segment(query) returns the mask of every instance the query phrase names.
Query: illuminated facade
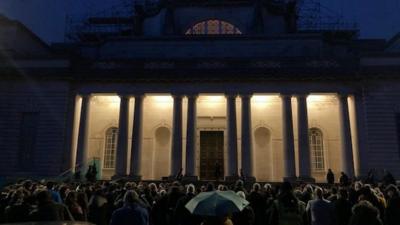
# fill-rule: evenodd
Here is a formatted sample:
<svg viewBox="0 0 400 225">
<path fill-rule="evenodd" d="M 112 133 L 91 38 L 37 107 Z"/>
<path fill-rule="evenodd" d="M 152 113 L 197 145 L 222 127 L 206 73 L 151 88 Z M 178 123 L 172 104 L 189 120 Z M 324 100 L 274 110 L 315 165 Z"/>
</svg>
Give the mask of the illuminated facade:
<svg viewBox="0 0 400 225">
<path fill-rule="evenodd" d="M 66 43 L 48 46 L 18 22 L 2 18 L 0 32 L 1 61 L 0 106 L 1 151 L 0 176 L 55 176 L 79 169 L 83 170 L 95 162 L 101 179 L 129 176 L 149 180 L 158 180 L 178 173 L 181 168 L 187 177 L 208 180 L 215 179 L 217 167 L 221 177 L 234 177 L 240 174 L 262 181 L 281 181 L 285 178 L 324 181 L 327 170 L 331 168 L 338 177 L 341 170 L 352 176 L 365 176 L 369 169 L 387 170 L 400 177 L 400 82 L 398 73 L 400 66 L 400 42 L 398 38 L 390 41 L 357 39 L 352 31 L 342 31 L 313 33 L 297 32 L 286 4 L 269 3 L 263 6 L 231 2 L 208 4 L 182 3 L 171 7 L 161 7 L 157 11 L 141 15 L 132 32 L 126 35 L 116 34 L 105 36 L 82 33 L 78 43 Z"/>
</svg>

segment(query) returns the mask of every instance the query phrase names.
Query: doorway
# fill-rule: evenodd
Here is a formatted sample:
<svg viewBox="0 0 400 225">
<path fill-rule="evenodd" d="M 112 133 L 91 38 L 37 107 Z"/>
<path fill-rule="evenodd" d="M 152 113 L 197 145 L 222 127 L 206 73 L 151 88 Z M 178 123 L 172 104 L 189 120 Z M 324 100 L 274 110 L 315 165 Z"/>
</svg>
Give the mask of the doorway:
<svg viewBox="0 0 400 225">
<path fill-rule="evenodd" d="M 200 131 L 200 179 L 205 180 L 219 180 L 223 178 L 224 174 L 224 161 L 223 157 L 224 151 L 224 131 Z"/>
</svg>

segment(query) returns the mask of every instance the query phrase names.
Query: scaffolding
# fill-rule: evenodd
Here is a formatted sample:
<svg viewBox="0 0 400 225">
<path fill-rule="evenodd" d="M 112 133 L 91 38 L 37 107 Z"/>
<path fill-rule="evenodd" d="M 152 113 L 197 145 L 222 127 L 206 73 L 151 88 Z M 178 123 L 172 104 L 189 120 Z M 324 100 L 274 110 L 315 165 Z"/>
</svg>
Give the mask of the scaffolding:
<svg viewBox="0 0 400 225">
<path fill-rule="evenodd" d="M 302 0 L 298 2 L 297 11 L 298 17 L 297 26 L 299 31 L 354 31 L 358 30 L 357 24 L 346 21 L 342 15 L 331 9 L 323 5 L 317 0 Z"/>
<path fill-rule="evenodd" d="M 112 36 L 129 36 L 133 35 L 135 23 L 135 15 L 152 15 L 157 14 L 160 8 L 160 4 L 159 0 L 120 0 L 112 6 L 102 11 L 94 13 L 88 13 L 85 15 L 71 15 L 67 16 L 66 21 L 65 42 L 94 42 L 104 40 L 104 38 Z M 297 0 L 297 27 L 299 31 L 304 32 L 327 31 L 357 31 L 357 24 L 346 22 L 342 15 L 324 6 L 317 0 Z"/>
</svg>

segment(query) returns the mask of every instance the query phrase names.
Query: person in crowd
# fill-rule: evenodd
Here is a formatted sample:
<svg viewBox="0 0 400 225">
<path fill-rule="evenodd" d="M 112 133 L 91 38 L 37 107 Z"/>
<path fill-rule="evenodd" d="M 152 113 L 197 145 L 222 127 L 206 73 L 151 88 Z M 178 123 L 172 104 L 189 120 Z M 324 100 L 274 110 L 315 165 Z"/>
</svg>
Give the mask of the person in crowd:
<svg viewBox="0 0 400 225">
<path fill-rule="evenodd" d="M 341 188 L 340 190 L 339 188 L 338 196 L 337 200 L 333 203 L 335 220 L 334 218 L 334 220 L 336 225 L 348 225 L 352 212 L 351 213 L 352 206 L 351 202 L 348 199 L 348 193 L 346 189 L 345 188 Z"/>
<path fill-rule="evenodd" d="M 383 173 L 384 174 L 383 177 L 383 184 L 386 185 L 394 184 L 395 186 L 396 182 L 396 181 L 392 174 L 387 170 L 385 169 Z"/>
<path fill-rule="evenodd" d="M 372 168 L 371 170 L 369 170 L 366 178 L 364 182 L 366 184 L 375 184 L 374 171 Z"/>
<path fill-rule="evenodd" d="M 106 195 L 101 187 L 95 187 L 95 188 L 94 192 L 89 201 L 88 207 L 89 205 L 88 221 L 97 225 L 108 225 L 109 218 L 108 217 L 108 211 L 110 208 L 107 200 Z"/>
<path fill-rule="evenodd" d="M 24 192 L 23 189 L 19 189 L 12 193 L 11 198 L 9 205 L 5 208 L 4 212 L 5 218 L 5 222 L 10 223 L 24 222 L 28 222 L 29 220 L 29 215 L 32 209 L 32 206 L 24 199 L 28 197 Z"/>
<path fill-rule="evenodd" d="M 227 216 L 220 216 L 218 217 L 208 217 L 204 218 L 203 223 L 202 221 L 201 225 L 234 225 L 231 219 Z"/>
<path fill-rule="evenodd" d="M 330 169 L 329 168 L 326 176 L 327 183 L 330 185 L 333 185 L 335 180 L 334 174 L 332 170 Z"/>
<path fill-rule="evenodd" d="M 148 225 L 149 223 L 149 216 L 148 212 L 140 203 L 139 197 L 137 193 L 132 190 L 130 190 L 125 193 L 124 198 L 124 206 L 114 211 L 112 215 L 110 225 L 132 225 L 130 224 L 139 225 Z"/>
<path fill-rule="evenodd" d="M 264 225 L 267 217 L 266 218 L 267 206 L 267 200 L 266 195 L 262 192 L 260 183 L 254 183 L 251 191 L 247 199 L 249 202 L 251 207 L 254 211 L 255 217 L 255 225 Z"/>
<path fill-rule="evenodd" d="M 379 213 L 378 209 L 373 206 L 370 202 L 363 200 L 360 201 L 360 202 L 353 206 L 352 211 L 352 215 L 350 219 L 349 225 L 382 225 L 382 222 L 379 217 Z"/>
<path fill-rule="evenodd" d="M 341 186 L 348 186 L 349 184 L 349 178 L 347 174 L 343 172 L 341 172 L 341 175 L 339 179 L 339 182 Z"/>
<path fill-rule="evenodd" d="M 30 219 L 33 221 L 73 221 L 73 218 L 68 209 L 66 206 L 55 202 L 54 201 L 50 192 L 46 190 L 39 190 L 36 197 L 37 199 L 37 208 L 30 213 Z"/>
<path fill-rule="evenodd" d="M 307 224 L 307 220 L 306 207 L 305 203 L 297 199 L 294 194 L 292 185 L 288 182 L 284 182 L 281 186 L 277 198 L 272 206 L 270 210 L 269 217 L 269 224 L 274 225 L 303 225 Z"/>
<path fill-rule="evenodd" d="M 331 203 L 327 200 L 323 198 L 323 192 L 322 188 L 316 186 L 315 191 L 315 199 L 308 202 L 306 210 L 309 212 L 310 217 L 311 225 L 332 225 L 334 224 L 333 207 Z"/>
<path fill-rule="evenodd" d="M 255 220 L 255 217 L 253 209 L 250 205 L 247 205 L 242 211 L 234 213 L 232 217 L 232 221 L 234 225 L 253 225 Z M 244 199 L 246 199 L 246 196 L 244 192 L 242 191 L 240 191 L 236 193 L 238 196 Z M 264 222 L 265 224 L 265 221 Z"/>
<path fill-rule="evenodd" d="M 189 184 L 186 189 L 186 195 L 180 198 L 177 203 L 174 214 L 175 219 L 173 220 L 176 221 L 176 225 L 185 225 L 189 224 L 196 225 L 200 224 L 201 220 L 198 216 L 192 215 L 185 207 L 186 204 L 196 195 L 195 191 L 195 187 L 193 184 Z"/>
<path fill-rule="evenodd" d="M 400 222 L 400 196 L 398 188 L 395 185 L 391 184 L 386 188 L 387 202 L 387 206 L 385 211 L 384 218 L 385 225 L 398 225 Z"/>
<path fill-rule="evenodd" d="M 68 193 L 65 199 L 65 204 L 70 212 L 75 221 L 85 221 L 86 215 L 85 217 L 84 212 L 82 208 L 78 203 L 77 194 L 75 191 L 72 191 Z"/>
</svg>

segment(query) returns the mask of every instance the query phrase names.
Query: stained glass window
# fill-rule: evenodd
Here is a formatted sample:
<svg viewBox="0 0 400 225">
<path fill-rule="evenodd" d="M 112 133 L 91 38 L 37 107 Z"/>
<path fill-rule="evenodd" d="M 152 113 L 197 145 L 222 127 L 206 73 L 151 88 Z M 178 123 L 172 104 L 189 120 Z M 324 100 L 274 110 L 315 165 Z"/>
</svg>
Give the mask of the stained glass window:
<svg viewBox="0 0 400 225">
<path fill-rule="evenodd" d="M 309 132 L 309 140 L 311 156 L 311 161 L 313 170 L 318 171 L 322 171 L 325 169 L 324 160 L 323 138 L 322 131 L 316 128 L 311 128 Z"/>
<path fill-rule="evenodd" d="M 190 28 L 184 33 L 187 35 L 211 35 L 230 34 L 242 34 L 242 32 L 236 27 L 230 23 L 220 20 L 206 20 L 208 21 L 203 21 L 196 24 Z"/>
<path fill-rule="evenodd" d="M 111 169 L 115 168 L 115 161 L 117 144 L 118 128 L 114 127 L 111 128 L 110 128 L 106 131 L 105 142 L 104 159 L 104 163 L 103 168 L 107 169 Z"/>
</svg>

